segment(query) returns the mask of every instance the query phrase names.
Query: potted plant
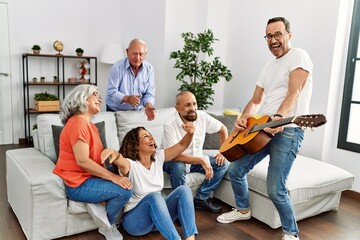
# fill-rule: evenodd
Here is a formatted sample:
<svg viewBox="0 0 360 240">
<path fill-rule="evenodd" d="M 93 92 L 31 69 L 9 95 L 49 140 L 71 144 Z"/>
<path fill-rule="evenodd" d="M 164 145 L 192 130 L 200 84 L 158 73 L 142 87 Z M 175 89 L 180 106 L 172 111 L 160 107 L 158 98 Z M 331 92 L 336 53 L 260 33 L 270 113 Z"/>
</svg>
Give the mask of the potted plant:
<svg viewBox="0 0 360 240">
<path fill-rule="evenodd" d="M 32 49 L 34 54 L 39 54 L 41 49 L 42 48 L 38 45 L 33 45 Z"/>
<path fill-rule="evenodd" d="M 84 52 L 85 51 L 81 48 L 77 48 L 75 51 L 77 55 L 78 56 L 82 56 Z"/>
<path fill-rule="evenodd" d="M 34 96 L 36 111 L 42 112 L 51 111 L 59 111 L 60 109 L 60 104 L 59 97 L 56 95 L 45 92 L 43 93 L 36 93 Z"/>
<path fill-rule="evenodd" d="M 213 56 L 213 49 L 212 44 L 219 40 L 214 37 L 213 31 L 209 29 L 201 33 L 194 34 L 190 32 L 183 33 L 181 34 L 184 44 L 183 50 L 173 51 L 170 55 L 170 59 L 176 59 L 174 67 L 180 69 L 180 73 L 176 77 L 177 80 L 181 82 L 180 91 L 189 91 L 193 93 L 197 100 L 198 109 L 206 109 L 212 104 L 213 99 L 212 95 L 214 94 L 213 85 L 219 82 L 222 77 L 227 81 L 229 81 L 233 78 L 230 70 L 220 62 L 219 57 L 215 57 L 212 61 L 207 61 L 203 59 Z"/>
</svg>

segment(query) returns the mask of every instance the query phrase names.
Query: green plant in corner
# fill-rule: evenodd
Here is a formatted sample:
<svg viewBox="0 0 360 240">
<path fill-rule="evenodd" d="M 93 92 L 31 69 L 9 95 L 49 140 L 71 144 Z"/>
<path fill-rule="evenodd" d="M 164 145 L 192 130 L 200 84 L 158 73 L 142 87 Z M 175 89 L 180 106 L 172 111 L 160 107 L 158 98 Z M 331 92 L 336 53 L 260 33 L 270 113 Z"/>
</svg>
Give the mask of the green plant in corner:
<svg viewBox="0 0 360 240">
<path fill-rule="evenodd" d="M 58 96 L 56 96 L 56 95 L 45 92 L 43 93 L 38 93 L 34 95 L 34 100 L 39 101 L 54 101 L 59 100 Z"/>
<path fill-rule="evenodd" d="M 181 34 L 184 44 L 183 50 L 173 51 L 170 55 L 170 59 L 176 59 L 174 67 L 180 69 L 180 73 L 176 77 L 177 80 L 181 82 L 180 91 L 190 91 L 195 95 L 199 109 L 207 109 L 209 105 L 213 105 L 213 99 L 212 95 L 216 92 L 211 88 L 223 78 L 227 81 L 229 81 L 233 78 L 230 70 L 220 62 L 219 57 L 214 57 L 212 61 L 207 61 L 203 59 L 213 56 L 213 49 L 212 44 L 219 40 L 214 37 L 213 31 L 209 29 L 201 33 L 194 34 L 190 32 L 183 33 Z"/>
</svg>

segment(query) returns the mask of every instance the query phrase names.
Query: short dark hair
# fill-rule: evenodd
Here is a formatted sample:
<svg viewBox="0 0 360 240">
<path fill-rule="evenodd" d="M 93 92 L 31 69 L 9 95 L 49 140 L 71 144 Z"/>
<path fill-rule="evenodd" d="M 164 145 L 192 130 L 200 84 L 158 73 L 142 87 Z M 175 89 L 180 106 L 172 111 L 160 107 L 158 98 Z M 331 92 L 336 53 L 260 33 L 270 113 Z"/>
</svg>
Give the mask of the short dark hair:
<svg viewBox="0 0 360 240">
<path fill-rule="evenodd" d="M 291 32 L 290 27 L 290 23 L 286 18 L 282 17 L 276 17 L 269 19 L 267 23 L 268 26 L 271 22 L 272 23 L 280 21 L 284 23 L 285 27 L 287 32 Z"/>
</svg>

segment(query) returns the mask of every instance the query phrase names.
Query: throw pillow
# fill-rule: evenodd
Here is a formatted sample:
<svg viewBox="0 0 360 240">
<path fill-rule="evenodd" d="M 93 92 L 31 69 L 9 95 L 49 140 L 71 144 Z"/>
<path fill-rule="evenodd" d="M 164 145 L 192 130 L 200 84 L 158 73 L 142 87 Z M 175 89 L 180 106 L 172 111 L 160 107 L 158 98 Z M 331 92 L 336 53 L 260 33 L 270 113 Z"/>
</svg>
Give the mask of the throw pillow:
<svg viewBox="0 0 360 240">
<path fill-rule="evenodd" d="M 211 134 L 206 133 L 203 149 L 218 149 L 220 148 L 219 133 L 215 133 Z M 223 123 L 227 128 L 229 133 L 234 129 L 234 123 L 238 116 L 236 115 L 220 115 L 208 114 Z"/>
<path fill-rule="evenodd" d="M 224 109 L 224 115 L 228 116 L 229 115 L 236 115 L 236 116 L 240 117 L 242 113 L 234 110 L 228 109 Z"/>
<path fill-rule="evenodd" d="M 59 154 L 59 145 L 60 135 L 63 128 L 63 126 L 55 125 L 50 126 L 52 127 L 53 138 L 55 150 L 56 156 L 56 161 L 57 161 Z M 98 130 L 100 135 L 101 141 L 105 149 L 107 147 L 106 143 L 105 126 L 105 122 L 103 121 L 101 122 L 95 123 L 95 127 L 96 126 Z"/>
</svg>

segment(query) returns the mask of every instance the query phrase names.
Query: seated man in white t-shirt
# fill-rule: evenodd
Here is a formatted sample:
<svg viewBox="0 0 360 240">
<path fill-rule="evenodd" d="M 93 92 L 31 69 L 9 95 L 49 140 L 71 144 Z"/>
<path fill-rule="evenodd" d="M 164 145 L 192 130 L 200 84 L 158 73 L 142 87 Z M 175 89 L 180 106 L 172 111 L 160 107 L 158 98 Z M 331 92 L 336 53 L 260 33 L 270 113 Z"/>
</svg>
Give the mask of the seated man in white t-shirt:
<svg viewBox="0 0 360 240">
<path fill-rule="evenodd" d="M 214 133 L 219 132 L 220 144 L 222 144 L 228 136 L 228 132 L 226 126 L 219 121 L 203 111 L 197 111 L 197 102 L 195 97 L 191 92 L 183 91 L 176 96 L 176 112 L 165 121 L 164 125 L 163 144 L 165 149 L 179 142 L 186 133 L 181 126 L 188 122 L 193 122 L 195 127 L 195 133 L 191 145 L 181 154 L 171 161 L 164 164 L 163 170 L 170 174 L 170 181 L 173 189 L 185 184 L 186 174 L 190 172 L 199 172 L 205 174 L 205 179 L 196 193 L 194 201 L 195 208 L 209 211 L 210 212 L 221 212 L 221 207 L 211 201 L 210 196 L 211 192 L 215 190 L 225 174 L 230 164 L 220 152 L 214 156 L 204 156 L 202 149 L 204 142 L 206 133 Z M 189 164 L 191 162 L 194 164 Z"/>
</svg>

